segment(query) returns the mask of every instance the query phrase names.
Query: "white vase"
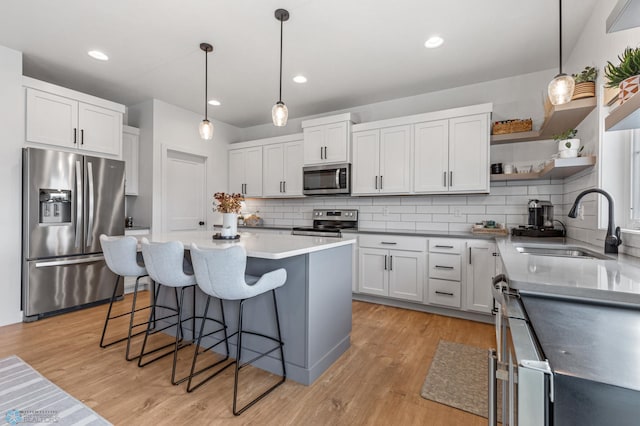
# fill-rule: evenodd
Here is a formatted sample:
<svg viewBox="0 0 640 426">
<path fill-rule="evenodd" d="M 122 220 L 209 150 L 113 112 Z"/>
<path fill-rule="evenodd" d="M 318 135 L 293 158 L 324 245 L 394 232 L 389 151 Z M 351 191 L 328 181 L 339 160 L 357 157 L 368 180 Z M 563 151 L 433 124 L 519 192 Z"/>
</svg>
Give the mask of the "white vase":
<svg viewBox="0 0 640 426">
<path fill-rule="evenodd" d="M 567 150 L 575 150 L 577 151 L 580 147 L 580 139 L 576 138 L 571 138 L 573 139 L 560 140 L 558 143 L 558 151 L 561 152 Z"/>
<path fill-rule="evenodd" d="M 235 213 L 222 213 L 223 220 L 221 236 L 226 237 L 235 237 L 237 234 L 237 219 L 238 215 Z"/>
</svg>

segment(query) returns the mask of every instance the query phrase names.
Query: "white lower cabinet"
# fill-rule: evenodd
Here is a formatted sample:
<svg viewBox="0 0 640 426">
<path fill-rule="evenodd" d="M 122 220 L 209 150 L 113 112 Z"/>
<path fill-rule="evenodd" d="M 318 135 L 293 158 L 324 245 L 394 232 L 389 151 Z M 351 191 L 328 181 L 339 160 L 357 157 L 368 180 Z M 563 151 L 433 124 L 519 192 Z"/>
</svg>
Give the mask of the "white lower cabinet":
<svg viewBox="0 0 640 426">
<path fill-rule="evenodd" d="M 358 275 L 358 292 L 363 293 L 414 301 L 422 301 L 424 283 L 426 259 L 426 238 L 367 234 L 359 236 Z"/>
<path fill-rule="evenodd" d="M 468 259 L 466 267 L 466 306 L 467 310 L 485 313 L 490 313 L 493 305 L 490 285 L 493 278 L 496 274 L 496 255 L 496 244 L 490 241 L 474 240 L 467 241 L 467 251 Z"/>
<path fill-rule="evenodd" d="M 401 299 L 473 313 L 491 314 L 492 298 L 490 284 L 500 264 L 497 260 L 496 246 L 495 242 L 488 240 L 463 239 L 414 237 L 385 234 L 360 234 L 359 238 L 358 251 L 358 284 L 356 292 L 390 298 Z"/>
<path fill-rule="evenodd" d="M 428 292 L 425 302 L 430 304 L 441 305 L 456 308 L 461 308 L 462 270 L 461 250 L 462 246 L 460 240 L 440 239 L 430 239 L 429 248 L 429 267 Z"/>
</svg>

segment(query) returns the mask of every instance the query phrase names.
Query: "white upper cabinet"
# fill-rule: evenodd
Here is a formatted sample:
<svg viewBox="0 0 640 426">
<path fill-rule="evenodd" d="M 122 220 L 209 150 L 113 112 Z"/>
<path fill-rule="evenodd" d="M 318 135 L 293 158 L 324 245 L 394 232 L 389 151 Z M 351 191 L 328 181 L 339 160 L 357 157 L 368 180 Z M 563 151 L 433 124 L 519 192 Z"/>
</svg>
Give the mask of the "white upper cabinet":
<svg viewBox="0 0 640 426">
<path fill-rule="evenodd" d="M 229 150 L 229 192 L 234 193 L 240 193 L 247 197 L 262 197 L 262 146 L 246 148 Z"/>
<path fill-rule="evenodd" d="M 303 141 L 296 141 L 293 142 L 265 145 L 263 148 L 263 195 L 266 197 L 283 197 L 302 196 L 302 177 L 303 155 Z"/>
<path fill-rule="evenodd" d="M 304 165 L 311 165 L 350 162 L 351 114 L 341 114 L 341 115 L 310 120 L 303 121 L 302 124 L 304 135 Z"/>
<path fill-rule="evenodd" d="M 462 193 L 489 192 L 489 114 L 478 114 L 431 122 L 419 123 L 414 126 L 415 149 L 414 164 L 414 192 L 421 193 L 457 192 Z"/>
<path fill-rule="evenodd" d="M 138 195 L 139 181 L 139 129 L 128 126 L 123 126 L 123 134 L 122 138 L 123 142 L 123 159 L 125 162 L 125 176 L 126 180 L 125 185 L 125 195 Z"/>
<path fill-rule="evenodd" d="M 449 120 L 449 192 L 489 192 L 489 116 L 484 114 L 460 117 Z"/>
<path fill-rule="evenodd" d="M 353 125 L 353 166 L 352 195 L 396 194 L 489 193 L 489 122 L 493 104 L 480 104 L 471 106 Z"/>
<path fill-rule="evenodd" d="M 415 149 L 414 172 L 414 191 L 419 193 L 422 192 L 438 192 L 447 190 L 448 159 L 449 153 L 449 144 L 448 140 L 449 124 L 448 120 L 440 120 L 436 121 L 416 124 L 414 127 L 414 145 Z"/>
<path fill-rule="evenodd" d="M 63 148 L 120 157 L 122 152 L 122 123 L 124 106 L 47 83 L 25 77 L 26 93 L 26 141 L 30 142 L 57 146 Z"/>
<path fill-rule="evenodd" d="M 388 128 L 353 133 L 353 171 L 352 194 L 356 195 L 375 194 L 400 194 L 409 193 L 411 189 L 410 174 L 411 160 L 411 126 L 397 126 Z"/>
</svg>

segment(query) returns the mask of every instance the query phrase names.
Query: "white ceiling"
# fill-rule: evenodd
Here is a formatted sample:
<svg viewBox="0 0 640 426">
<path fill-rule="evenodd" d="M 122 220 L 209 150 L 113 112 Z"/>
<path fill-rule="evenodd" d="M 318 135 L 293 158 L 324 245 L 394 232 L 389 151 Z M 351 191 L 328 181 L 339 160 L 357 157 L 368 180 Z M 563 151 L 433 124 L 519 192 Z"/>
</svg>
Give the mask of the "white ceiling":
<svg viewBox="0 0 640 426">
<path fill-rule="evenodd" d="M 271 122 L 271 108 L 278 96 L 279 23 L 274 17 L 275 8 L 286 8 L 292 16 L 284 25 L 283 97 L 292 118 L 311 115 L 468 84 L 557 67 L 558 0 L 395 0 L 107 0 L 3 0 L 0 4 L 0 44 L 24 52 L 24 74 L 127 105 L 154 98 L 203 114 L 204 90 L 204 54 L 199 48 L 200 41 L 212 43 L 215 51 L 209 55 L 209 97 L 219 99 L 223 106 L 209 108 L 209 117 L 243 127 Z M 563 20 L 565 59 L 571 51 L 597 0 L 564 0 Z M 424 49 L 424 41 L 436 33 L 446 40 L 439 49 Z M 85 53 L 97 48 L 110 56 L 109 62 L 97 62 Z M 302 85 L 293 82 L 291 78 L 300 72 L 310 80 Z"/>
</svg>

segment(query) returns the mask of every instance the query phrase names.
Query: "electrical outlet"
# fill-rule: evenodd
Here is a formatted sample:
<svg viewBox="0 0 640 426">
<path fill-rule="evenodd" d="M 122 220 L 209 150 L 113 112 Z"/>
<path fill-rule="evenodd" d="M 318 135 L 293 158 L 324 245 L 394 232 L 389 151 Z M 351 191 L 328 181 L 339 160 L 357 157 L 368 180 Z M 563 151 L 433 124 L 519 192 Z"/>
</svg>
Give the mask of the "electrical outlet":
<svg viewBox="0 0 640 426">
<path fill-rule="evenodd" d="M 388 216 L 389 214 L 389 209 L 386 205 L 384 208 L 383 206 L 383 214 L 384 216 Z"/>
</svg>

